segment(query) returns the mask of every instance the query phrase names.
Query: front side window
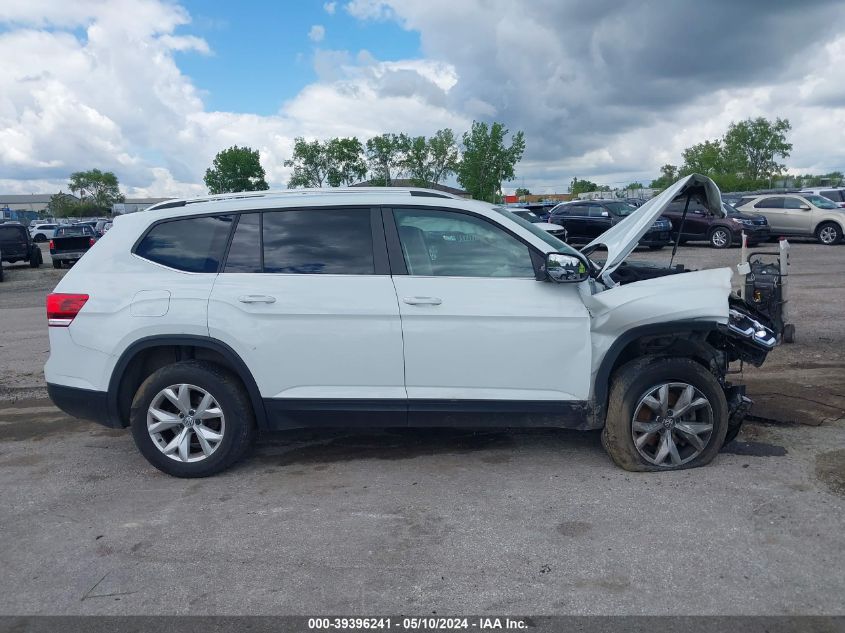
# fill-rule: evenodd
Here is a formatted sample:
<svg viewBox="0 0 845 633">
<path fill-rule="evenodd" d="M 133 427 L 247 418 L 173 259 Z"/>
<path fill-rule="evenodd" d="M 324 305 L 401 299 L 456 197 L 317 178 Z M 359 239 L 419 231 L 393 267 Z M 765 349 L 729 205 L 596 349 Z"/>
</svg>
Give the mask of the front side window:
<svg viewBox="0 0 845 633">
<path fill-rule="evenodd" d="M 165 221 L 156 225 L 150 230 L 137 247 L 135 253 L 141 257 L 168 267 L 187 272 L 214 273 L 218 270 L 228 238 L 232 222 L 232 216 L 206 216 Z"/>
<path fill-rule="evenodd" d="M 371 275 L 375 273 L 372 233 L 369 209 L 305 209 L 263 212 L 263 260 L 265 273 Z"/>
<path fill-rule="evenodd" d="M 806 206 L 806 203 L 800 199 L 791 197 L 789 197 L 784 199 L 784 209 L 801 209 L 802 205 Z"/>
<path fill-rule="evenodd" d="M 626 216 L 632 213 L 638 209 L 634 206 L 626 202 L 611 202 L 606 204 L 606 207 L 614 214 L 620 216 Z"/>
<path fill-rule="evenodd" d="M 783 198 L 764 198 L 758 202 L 753 206 L 756 208 L 781 209 L 783 208 L 784 200 Z"/>
<path fill-rule="evenodd" d="M 409 275 L 428 276 L 480 277 L 503 277 L 534 278 L 535 272 L 528 246 L 492 222 L 466 214 L 442 210 L 395 210 L 395 217 L 404 258 Z"/>
<path fill-rule="evenodd" d="M 816 195 L 805 196 L 807 200 L 816 207 L 822 209 L 838 209 L 837 205 L 828 199 L 822 196 Z"/>
<path fill-rule="evenodd" d="M 603 207 L 599 205 L 589 205 L 589 217 L 596 218 L 609 217 L 610 213 Z"/>
</svg>

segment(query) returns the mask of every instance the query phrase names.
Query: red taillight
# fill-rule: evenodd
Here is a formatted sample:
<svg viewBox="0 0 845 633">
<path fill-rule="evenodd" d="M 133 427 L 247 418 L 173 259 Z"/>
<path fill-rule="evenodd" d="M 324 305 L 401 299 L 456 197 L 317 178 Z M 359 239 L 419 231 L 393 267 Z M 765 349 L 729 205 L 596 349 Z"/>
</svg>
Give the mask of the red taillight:
<svg viewBox="0 0 845 633">
<path fill-rule="evenodd" d="M 68 327 L 90 297 L 86 294 L 75 294 L 53 293 L 47 296 L 46 305 L 48 326 Z"/>
<path fill-rule="evenodd" d="M 54 250 L 55 248 L 54 241 L 51 239 L 49 242 L 49 248 L 50 250 Z"/>
<path fill-rule="evenodd" d="M 89 238 L 89 246 L 93 247 L 95 243 L 95 239 L 93 238 Z"/>
</svg>

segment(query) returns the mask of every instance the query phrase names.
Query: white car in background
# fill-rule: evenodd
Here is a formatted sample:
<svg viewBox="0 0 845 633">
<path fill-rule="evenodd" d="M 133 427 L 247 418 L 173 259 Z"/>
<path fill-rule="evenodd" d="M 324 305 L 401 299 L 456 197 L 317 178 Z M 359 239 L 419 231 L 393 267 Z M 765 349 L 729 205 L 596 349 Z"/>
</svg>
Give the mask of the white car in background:
<svg viewBox="0 0 845 633">
<path fill-rule="evenodd" d="M 29 228 L 31 236 L 35 242 L 44 242 L 53 238 L 55 232 L 59 225 L 55 223 L 41 223 Z"/>
</svg>

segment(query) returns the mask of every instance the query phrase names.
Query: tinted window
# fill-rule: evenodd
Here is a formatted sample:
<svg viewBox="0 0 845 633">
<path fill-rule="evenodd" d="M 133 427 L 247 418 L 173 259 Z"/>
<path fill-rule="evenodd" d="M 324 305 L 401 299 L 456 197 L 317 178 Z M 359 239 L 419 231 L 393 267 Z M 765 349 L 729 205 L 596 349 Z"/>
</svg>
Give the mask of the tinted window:
<svg viewBox="0 0 845 633">
<path fill-rule="evenodd" d="M 598 218 L 605 217 L 609 217 L 610 214 L 604 207 L 596 205 L 591 205 L 588 209 L 589 213 L 589 217 Z"/>
<path fill-rule="evenodd" d="M 409 274 L 425 276 L 496 277 L 535 277 L 534 269 L 529 248 L 515 237 L 491 222 L 469 215 L 450 211 L 430 210 L 396 210 L 395 216 L 404 258 Z"/>
<path fill-rule="evenodd" d="M 308 209 L 300 210 L 265 212 L 263 219 L 264 273 L 313 274 L 374 274 L 373 244 L 369 209 Z"/>
<path fill-rule="evenodd" d="M 802 205 L 807 206 L 805 202 L 797 198 L 788 197 L 783 199 L 784 208 L 789 209 L 800 209 Z"/>
<path fill-rule="evenodd" d="M 616 215 L 622 216 L 626 216 L 634 212 L 637 208 L 633 205 L 626 202 L 610 202 L 604 206 Z"/>
<path fill-rule="evenodd" d="M 0 225 L 0 241 L 8 242 L 13 241 L 25 240 L 27 238 L 24 238 L 22 232 L 19 227 L 13 226 L 4 226 Z"/>
<path fill-rule="evenodd" d="M 262 271 L 261 258 L 260 227 L 261 214 L 257 213 L 241 214 L 235 231 L 227 258 L 224 272 L 251 273 L 257 273 Z"/>
<path fill-rule="evenodd" d="M 183 271 L 212 273 L 217 271 L 222 258 L 232 221 L 232 216 L 213 216 L 189 218 L 163 222 L 153 227 L 137 247 L 136 254 L 157 263 Z"/>
<path fill-rule="evenodd" d="M 778 209 L 783 208 L 783 198 L 764 198 L 758 202 L 753 206 L 756 208 L 765 208 Z"/>
<path fill-rule="evenodd" d="M 827 191 L 821 191 L 821 195 L 831 200 L 836 202 L 840 202 L 845 201 L 845 190 L 831 190 Z"/>
</svg>

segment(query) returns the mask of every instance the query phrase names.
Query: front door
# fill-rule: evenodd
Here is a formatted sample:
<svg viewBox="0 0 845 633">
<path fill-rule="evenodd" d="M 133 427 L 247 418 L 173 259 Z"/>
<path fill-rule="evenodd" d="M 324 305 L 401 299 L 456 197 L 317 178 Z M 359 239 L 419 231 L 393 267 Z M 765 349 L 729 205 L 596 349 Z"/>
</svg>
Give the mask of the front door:
<svg viewBox="0 0 845 633">
<path fill-rule="evenodd" d="M 442 209 L 405 208 L 392 211 L 395 224 L 387 222 L 388 231 L 395 231 L 401 244 L 401 263 L 408 274 L 394 274 L 393 279 L 398 296 L 404 342 L 405 379 L 411 413 L 422 403 L 452 401 L 509 403 L 575 401 L 585 400 L 589 397 L 591 352 L 589 317 L 575 285 L 537 281 L 529 245 L 487 218 L 461 211 Z"/>
<path fill-rule="evenodd" d="M 209 335 L 230 344 L 242 358 L 254 376 L 270 413 L 361 410 L 396 411 L 393 419 L 380 421 L 389 424 L 404 424 L 406 408 L 401 328 L 396 294 L 389 274 L 380 211 L 363 208 L 331 209 L 310 208 L 240 214 L 224 268 L 215 281 L 208 308 Z"/>
<path fill-rule="evenodd" d="M 812 229 L 810 205 L 804 200 L 800 198 L 790 196 L 783 199 L 784 206 L 783 213 L 783 221 L 785 228 L 789 233 L 801 235 L 808 235 L 812 233 Z"/>
</svg>

